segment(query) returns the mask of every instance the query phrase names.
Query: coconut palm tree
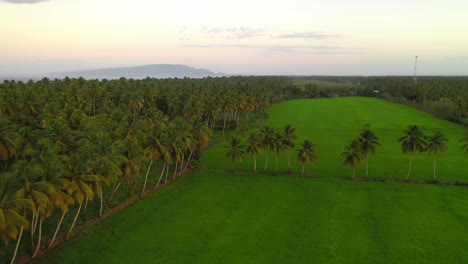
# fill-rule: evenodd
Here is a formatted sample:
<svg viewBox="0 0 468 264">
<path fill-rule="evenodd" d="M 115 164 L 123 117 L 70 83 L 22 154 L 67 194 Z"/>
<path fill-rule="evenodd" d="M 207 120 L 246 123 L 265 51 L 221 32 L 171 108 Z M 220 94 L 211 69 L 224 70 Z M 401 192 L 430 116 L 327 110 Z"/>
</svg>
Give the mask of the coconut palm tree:
<svg viewBox="0 0 468 264">
<path fill-rule="evenodd" d="M 226 157 L 231 159 L 232 163 L 232 169 L 234 169 L 235 161 L 237 159 L 241 160 L 243 158 L 244 154 L 244 147 L 241 142 L 237 137 L 238 136 L 235 136 L 228 140 L 228 144 L 227 148 L 229 148 L 229 150 L 227 154 L 226 153 Z"/>
<path fill-rule="evenodd" d="M 353 178 L 355 178 L 355 167 L 359 165 L 363 158 L 363 153 L 362 151 L 360 142 L 356 139 L 357 140 L 353 140 L 350 144 L 345 147 L 344 152 L 341 153 L 341 157 L 343 158 L 343 164 L 352 168 L 353 174 Z"/>
<path fill-rule="evenodd" d="M 448 141 L 443 132 L 436 130 L 434 133 L 427 138 L 427 143 L 426 150 L 429 154 L 433 154 L 434 156 L 434 178 L 435 182 L 437 180 L 436 175 L 437 160 L 436 159 L 438 154 L 441 153 L 443 154 L 446 153 L 447 147 L 445 143 L 446 142 Z"/>
<path fill-rule="evenodd" d="M 10 159 L 13 155 L 15 151 L 16 144 L 15 143 L 15 139 L 17 138 L 17 134 L 14 130 L 13 125 L 5 118 L 1 116 L 0 117 L 0 160 L 6 161 Z"/>
<path fill-rule="evenodd" d="M 264 126 L 260 131 L 261 141 L 260 141 L 262 149 L 264 149 L 266 154 L 266 158 L 265 162 L 264 171 L 266 170 L 268 163 L 268 151 L 273 149 L 274 147 L 273 141 L 275 134 L 274 130 L 271 128 L 267 126 Z"/>
<path fill-rule="evenodd" d="M 404 135 L 403 137 L 399 138 L 399 140 L 402 144 L 401 148 L 403 153 L 410 153 L 410 159 L 408 173 L 406 179 L 407 181 L 411 173 L 412 161 L 414 152 L 418 152 L 420 153 L 424 151 L 426 146 L 425 136 L 419 126 L 415 125 L 410 125 L 407 129 L 403 131 Z"/>
<path fill-rule="evenodd" d="M 12 179 L 12 174 L 3 174 L 0 178 L 0 231 L 4 242 L 7 246 L 11 238 L 17 240 L 14 253 L 10 262 L 14 263 L 24 229 L 30 227 L 30 222 L 26 219 L 28 211 L 29 212 L 35 213 L 35 208 L 33 203 L 30 199 L 18 197 L 8 191 L 10 179 Z"/>
<path fill-rule="evenodd" d="M 288 171 L 292 170 L 291 169 L 290 160 L 290 149 L 293 149 L 295 146 L 295 142 L 297 138 L 297 137 L 295 134 L 295 128 L 292 127 L 292 125 L 288 124 L 283 128 L 283 144 L 286 150 L 287 150 L 288 164 Z"/>
<path fill-rule="evenodd" d="M 161 155 L 163 147 L 160 140 L 161 134 L 161 130 L 159 129 L 153 129 L 153 130 L 147 138 L 148 144 L 144 151 L 145 156 L 148 158 L 149 162 L 147 169 L 143 186 L 142 191 L 140 195 L 143 195 L 144 191 L 145 191 L 148 177 L 151 167 L 154 161 L 158 159 Z"/>
<path fill-rule="evenodd" d="M 315 145 L 313 144 L 308 140 L 303 140 L 305 141 L 301 144 L 302 148 L 298 150 L 298 154 L 297 156 L 299 161 L 302 165 L 302 175 L 304 174 L 305 166 L 305 165 L 310 163 L 314 161 L 317 157 L 315 149 Z"/>
<path fill-rule="evenodd" d="M 256 154 L 257 156 L 261 149 L 260 142 L 261 144 L 261 138 L 259 134 L 255 132 L 252 132 L 249 136 L 246 143 L 247 143 L 246 149 L 247 153 L 251 154 L 253 156 L 254 166 L 254 174 L 256 171 L 257 165 L 256 158 Z"/>
<path fill-rule="evenodd" d="M 366 125 L 364 129 L 360 134 L 360 136 L 358 139 L 363 154 L 365 159 L 366 165 L 366 172 L 365 176 L 368 177 L 368 159 L 369 153 L 375 154 L 376 145 L 377 146 L 381 144 L 378 141 L 378 137 L 371 131 L 369 125 Z"/>
</svg>

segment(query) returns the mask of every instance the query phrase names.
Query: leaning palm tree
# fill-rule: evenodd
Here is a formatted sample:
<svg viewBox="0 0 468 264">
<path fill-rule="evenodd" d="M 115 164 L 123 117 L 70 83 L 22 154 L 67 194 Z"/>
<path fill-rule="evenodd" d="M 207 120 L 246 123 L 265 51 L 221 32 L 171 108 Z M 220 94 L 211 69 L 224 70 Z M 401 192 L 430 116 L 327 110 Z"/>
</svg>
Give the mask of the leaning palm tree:
<svg viewBox="0 0 468 264">
<path fill-rule="evenodd" d="M 315 160 L 317 156 L 316 157 L 315 145 L 310 142 L 309 140 L 306 140 L 301 144 L 302 148 L 298 150 L 298 159 L 302 165 L 302 175 L 304 174 L 305 166 L 305 165 L 310 163 L 314 161 Z"/>
<path fill-rule="evenodd" d="M 447 149 L 447 145 L 444 143 L 448 141 L 444 134 L 440 131 L 438 130 L 428 137 L 427 142 L 426 150 L 429 154 L 433 154 L 434 156 L 434 179 L 436 182 L 436 163 L 437 165 L 436 160 L 438 154 L 441 153 L 445 153 Z"/>
<path fill-rule="evenodd" d="M 410 153 L 410 159 L 408 173 L 406 179 L 407 181 L 409 177 L 411 172 L 413 155 L 416 151 L 420 153 L 424 151 L 426 144 L 425 137 L 421 129 L 416 125 L 410 125 L 407 129 L 403 131 L 404 135 L 403 137 L 399 138 L 399 140 L 402 144 L 401 148 L 403 153 Z"/>
<path fill-rule="evenodd" d="M 255 132 L 252 132 L 249 136 L 246 143 L 247 143 L 246 150 L 247 152 L 253 156 L 254 166 L 254 173 L 256 172 L 257 164 L 256 160 L 256 156 L 260 151 L 261 150 L 260 145 L 261 138 L 260 135 Z"/>
<path fill-rule="evenodd" d="M 369 153 L 375 154 L 376 145 L 377 146 L 381 144 L 378 141 L 378 137 L 369 129 L 369 125 L 366 125 L 364 129 L 361 133 L 359 138 L 358 139 L 363 154 L 365 159 L 366 165 L 366 172 L 365 176 L 368 177 L 368 159 Z"/>
<path fill-rule="evenodd" d="M 261 138 L 261 148 L 265 150 L 266 158 L 265 162 L 264 171 L 265 171 L 268 165 L 268 151 L 273 149 L 274 145 L 273 144 L 273 139 L 275 135 L 274 130 L 271 128 L 267 126 L 265 126 L 260 130 Z"/>
<path fill-rule="evenodd" d="M 235 160 L 238 159 L 242 159 L 242 158 L 244 154 L 244 147 L 239 139 L 235 136 L 228 140 L 229 145 L 227 146 L 229 149 L 228 154 L 227 152 L 226 157 L 230 158 L 232 161 L 232 169 L 234 169 Z"/>
<path fill-rule="evenodd" d="M 35 208 L 33 202 L 29 199 L 15 197 L 12 193 L 8 193 L 8 180 L 10 177 L 6 175 L 2 175 L 0 178 L 0 232 L 5 243 L 7 246 L 11 238 L 12 239 L 16 239 L 17 241 L 14 253 L 12 257 L 11 263 L 14 263 L 22 236 L 24 228 L 28 228 L 30 224 L 26 218 L 26 214 L 30 211 L 35 213 Z"/>
<path fill-rule="evenodd" d="M 363 153 L 361 147 L 361 145 L 357 139 L 353 140 L 350 144 L 345 147 L 344 152 L 341 153 L 341 158 L 342 156 L 344 165 L 351 167 L 353 172 L 353 178 L 355 178 L 355 170 L 356 166 L 360 164 L 363 158 Z"/>
<path fill-rule="evenodd" d="M 284 146 L 287 151 L 288 163 L 288 171 L 291 171 L 290 158 L 290 149 L 294 148 L 295 146 L 295 142 L 297 138 L 298 137 L 294 134 L 295 130 L 290 124 L 287 124 L 283 129 L 283 142 Z"/>
</svg>

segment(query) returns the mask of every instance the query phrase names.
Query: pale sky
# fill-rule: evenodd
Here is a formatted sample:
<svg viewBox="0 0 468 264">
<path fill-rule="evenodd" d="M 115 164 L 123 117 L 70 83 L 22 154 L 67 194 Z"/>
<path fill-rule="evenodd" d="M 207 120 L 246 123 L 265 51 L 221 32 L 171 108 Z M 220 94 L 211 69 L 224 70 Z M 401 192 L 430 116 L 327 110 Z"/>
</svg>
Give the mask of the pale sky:
<svg viewBox="0 0 468 264">
<path fill-rule="evenodd" d="M 234 1 L 212 0 L 47 0 L 0 0 L 0 75 L 16 75 L 56 71 L 151 64 L 182 64 L 224 73 L 239 74 L 409 75 L 413 73 L 414 55 L 420 56 L 418 71 L 421 75 L 468 75 L 468 0 L 396 0 L 388 1 L 366 0 L 329 0 L 325 1 L 307 0 L 238 0 Z"/>
</svg>

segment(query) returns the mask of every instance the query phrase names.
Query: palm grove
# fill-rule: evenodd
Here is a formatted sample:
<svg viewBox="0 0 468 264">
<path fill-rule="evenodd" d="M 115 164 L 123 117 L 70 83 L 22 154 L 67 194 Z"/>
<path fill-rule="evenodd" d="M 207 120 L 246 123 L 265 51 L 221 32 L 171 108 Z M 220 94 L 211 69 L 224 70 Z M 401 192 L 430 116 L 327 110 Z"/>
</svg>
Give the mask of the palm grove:
<svg viewBox="0 0 468 264">
<path fill-rule="evenodd" d="M 250 118 L 271 103 L 278 100 L 285 89 L 290 83 L 290 79 L 279 77 L 228 78 L 143 80 L 90 80 L 78 79 L 50 80 L 45 78 L 37 82 L 5 81 L 0 86 L 0 232 L 6 247 L 0 251 L 0 259 L 9 259 L 13 262 L 18 253 L 23 254 L 28 252 L 34 256 L 42 249 L 52 246 L 57 238 L 70 236 L 76 226 L 102 214 L 128 197 L 143 193 L 181 175 L 200 154 L 200 150 L 208 144 L 215 129 L 222 133 L 238 124 L 240 118 Z"/>
</svg>

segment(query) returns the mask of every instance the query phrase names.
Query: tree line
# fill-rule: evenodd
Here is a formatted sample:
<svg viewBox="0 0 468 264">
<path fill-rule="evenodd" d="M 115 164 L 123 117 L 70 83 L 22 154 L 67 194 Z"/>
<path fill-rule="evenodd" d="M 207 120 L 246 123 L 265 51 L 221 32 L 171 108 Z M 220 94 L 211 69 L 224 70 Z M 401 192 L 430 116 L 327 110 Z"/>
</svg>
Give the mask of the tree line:
<svg viewBox="0 0 468 264">
<path fill-rule="evenodd" d="M 411 173 L 413 157 L 415 153 L 419 153 L 426 152 L 433 155 L 433 173 L 434 181 L 437 181 L 437 157 L 441 154 L 445 154 L 447 150 L 446 143 L 448 140 L 442 131 L 438 130 L 433 131 L 433 133 L 427 136 L 418 125 L 409 125 L 403 132 L 403 136 L 398 139 L 401 144 L 401 149 L 402 153 L 410 155 L 409 165 L 407 174 L 405 181 L 409 179 Z M 351 177 L 355 178 L 355 168 L 364 160 L 366 164 L 365 177 L 368 177 L 368 160 L 369 154 L 375 154 L 376 148 L 380 145 L 378 137 L 371 131 L 369 125 L 365 125 L 364 129 L 357 138 L 353 140 L 346 146 L 341 154 L 343 160 L 343 164 L 352 168 L 353 176 Z M 468 132 L 464 137 L 459 140 L 462 150 L 468 155 Z"/>
<path fill-rule="evenodd" d="M 109 208 L 116 204 L 115 197 L 120 196 L 129 197 L 139 193 L 143 194 L 149 188 L 155 189 L 161 184 L 181 175 L 200 154 L 200 150 L 208 145 L 214 133 L 223 133 L 236 127 L 241 118 L 247 119 L 261 112 L 269 104 L 283 99 L 284 93 L 290 85 L 290 79 L 281 77 L 231 77 L 227 78 L 186 79 L 144 79 L 94 80 L 76 79 L 50 80 L 46 78 L 36 82 L 6 81 L 0 84 L 0 232 L 7 249 L 0 250 L 0 258 L 15 260 L 16 254 L 30 252 L 34 258 L 40 250 L 51 246 L 58 236 L 71 234 L 76 224 L 92 217 L 100 216 Z M 160 172 L 154 173 L 154 164 L 158 165 Z M 96 206 L 88 206 L 92 201 L 96 201 Z M 154 182 L 154 186 L 147 186 L 148 182 Z M 80 217 L 86 211 L 87 217 Z M 16 239 L 14 245 L 9 242 Z"/>
<path fill-rule="evenodd" d="M 252 155 L 253 159 L 253 173 L 257 172 L 257 157 L 261 151 L 265 151 L 265 162 L 263 171 L 266 171 L 268 167 L 269 155 L 270 152 L 274 152 L 275 156 L 275 170 L 278 171 L 278 164 L 279 154 L 282 150 L 287 152 L 287 156 L 288 172 L 291 172 L 290 151 L 294 148 L 297 137 L 295 134 L 295 129 L 290 124 L 286 124 L 282 130 L 276 130 L 268 126 L 264 126 L 258 131 L 252 131 L 244 142 L 237 137 L 239 136 L 234 136 L 228 140 L 228 151 L 225 156 L 231 160 L 232 164 L 232 169 L 234 169 L 236 159 L 241 161 L 246 153 Z M 306 165 L 314 161 L 317 157 L 315 149 L 315 145 L 308 140 L 304 140 L 301 144 L 301 148 L 297 150 L 297 159 L 302 165 L 302 174 L 304 174 L 305 165 Z"/>
</svg>

